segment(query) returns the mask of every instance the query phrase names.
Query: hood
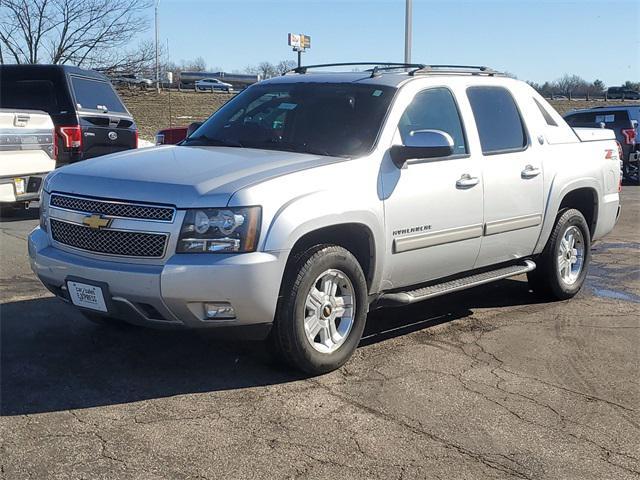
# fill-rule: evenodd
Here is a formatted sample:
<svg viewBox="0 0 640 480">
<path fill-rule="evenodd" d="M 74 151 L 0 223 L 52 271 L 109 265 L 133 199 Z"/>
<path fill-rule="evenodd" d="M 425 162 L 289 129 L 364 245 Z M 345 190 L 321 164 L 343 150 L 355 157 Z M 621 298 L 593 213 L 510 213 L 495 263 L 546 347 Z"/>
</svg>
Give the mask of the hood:
<svg viewBox="0 0 640 480">
<path fill-rule="evenodd" d="M 143 202 L 171 204 L 179 208 L 226 206 L 233 193 L 245 187 L 272 178 L 301 170 L 343 161 L 343 158 L 288 152 L 242 148 L 168 146 L 133 150 L 79 162 L 56 170 L 47 180 L 45 187 L 48 192 L 54 191 L 87 196 Z"/>
</svg>

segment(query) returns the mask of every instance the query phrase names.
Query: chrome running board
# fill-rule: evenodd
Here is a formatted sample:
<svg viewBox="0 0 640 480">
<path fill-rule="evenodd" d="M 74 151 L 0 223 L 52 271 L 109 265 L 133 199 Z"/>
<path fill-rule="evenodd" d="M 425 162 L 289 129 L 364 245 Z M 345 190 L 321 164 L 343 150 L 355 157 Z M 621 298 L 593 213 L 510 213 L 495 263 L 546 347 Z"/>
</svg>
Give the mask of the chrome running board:
<svg viewBox="0 0 640 480">
<path fill-rule="evenodd" d="M 536 268 L 536 264 L 530 260 L 526 260 L 522 263 L 508 266 L 485 272 L 472 275 L 454 280 L 406 291 L 389 293 L 384 294 L 378 299 L 377 306 L 399 306 L 414 303 L 436 297 L 485 284 L 529 272 Z"/>
</svg>

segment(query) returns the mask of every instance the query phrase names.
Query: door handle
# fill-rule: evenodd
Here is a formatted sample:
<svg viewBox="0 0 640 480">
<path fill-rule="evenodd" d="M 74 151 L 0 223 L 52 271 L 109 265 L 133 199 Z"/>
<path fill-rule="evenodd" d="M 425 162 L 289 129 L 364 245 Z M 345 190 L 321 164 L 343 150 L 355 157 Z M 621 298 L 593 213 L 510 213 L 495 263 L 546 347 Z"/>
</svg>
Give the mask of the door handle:
<svg viewBox="0 0 640 480">
<path fill-rule="evenodd" d="M 526 179 L 533 178 L 537 176 L 541 173 L 541 169 L 539 168 L 534 167 L 531 165 L 527 165 L 521 173 L 521 178 Z"/>
<path fill-rule="evenodd" d="M 460 179 L 456 181 L 456 187 L 459 188 L 463 189 L 472 187 L 478 184 L 480 182 L 479 181 L 478 177 L 472 177 L 468 174 L 463 174 L 460 178 Z"/>
</svg>

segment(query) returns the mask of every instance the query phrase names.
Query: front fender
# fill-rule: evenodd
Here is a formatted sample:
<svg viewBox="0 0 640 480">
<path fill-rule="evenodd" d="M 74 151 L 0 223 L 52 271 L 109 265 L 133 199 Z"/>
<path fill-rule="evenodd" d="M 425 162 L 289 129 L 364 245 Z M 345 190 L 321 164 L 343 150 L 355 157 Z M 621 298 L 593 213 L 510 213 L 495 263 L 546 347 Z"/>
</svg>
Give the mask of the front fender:
<svg viewBox="0 0 640 480">
<path fill-rule="evenodd" d="M 373 237 L 373 245 L 376 262 L 375 262 L 371 288 L 374 292 L 379 283 L 384 259 L 384 238 L 382 204 L 379 211 L 366 205 L 364 200 L 360 203 L 352 197 L 346 198 L 331 191 L 316 191 L 292 200 L 280 208 L 273 217 L 266 233 L 263 245 L 264 251 L 288 251 L 292 249 L 297 241 L 305 235 L 314 231 L 327 227 L 334 227 L 341 224 L 360 224 L 368 228 Z"/>
</svg>

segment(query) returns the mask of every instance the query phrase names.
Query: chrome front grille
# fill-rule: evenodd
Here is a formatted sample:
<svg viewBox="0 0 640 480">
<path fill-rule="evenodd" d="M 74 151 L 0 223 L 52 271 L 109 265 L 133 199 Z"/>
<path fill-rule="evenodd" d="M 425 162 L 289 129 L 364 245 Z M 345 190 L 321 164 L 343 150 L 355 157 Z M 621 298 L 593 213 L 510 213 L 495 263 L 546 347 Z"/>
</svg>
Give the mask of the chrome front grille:
<svg viewBox="0 0 640 480">
<path fill-rule="evenodd" d="M 86 226 L 58 220 L 51 218 L 50 222 L 52 238 L 57 242 L 72 247 L 92 252 L 111 255 L 153 258 L 159 258 L 163 256 L 165 251 L 168 235 L 161 233 L 151 233 L 120 230 L 93 229 Z"/>
<path fill-rule="evenodd" d="M 172 222 L 175 214 L 175 207 L 157 206 L 105 200 L 98 200 L 53 193 L 50 199 L 50 206 L 83 213 L 93 213 L 105 215 L 113 217 Z"/>
</svg>

